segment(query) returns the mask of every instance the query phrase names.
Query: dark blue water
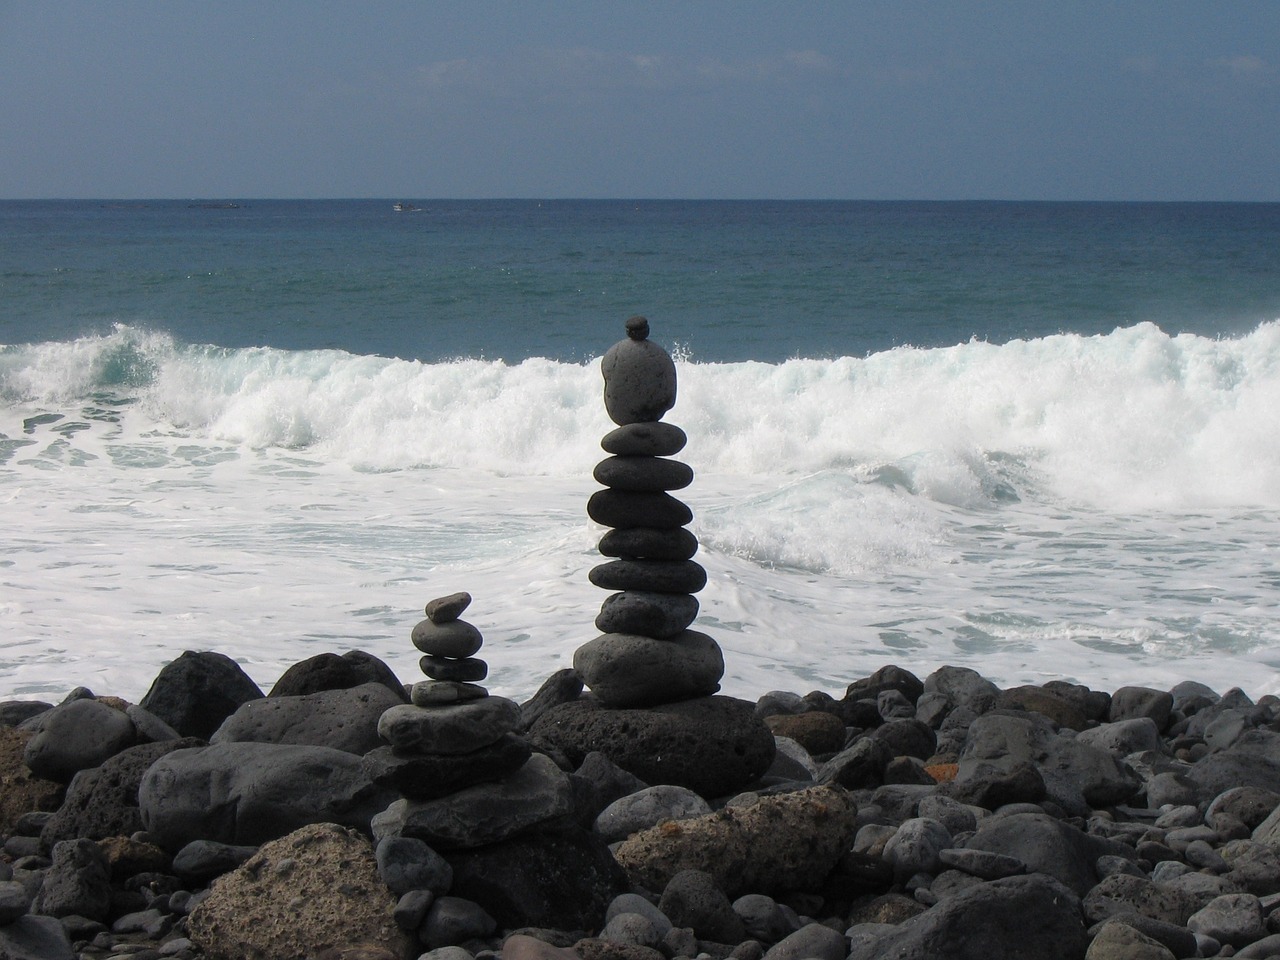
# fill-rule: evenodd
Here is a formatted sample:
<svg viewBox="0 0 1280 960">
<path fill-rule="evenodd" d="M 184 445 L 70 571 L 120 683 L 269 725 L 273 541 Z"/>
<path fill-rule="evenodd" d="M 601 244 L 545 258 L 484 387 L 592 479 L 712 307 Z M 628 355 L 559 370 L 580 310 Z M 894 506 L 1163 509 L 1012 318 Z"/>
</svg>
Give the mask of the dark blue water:
<svg viewBox="0 0 1280 960">
<path fill-rule="evenodd" d="M 898 345 L 943 346 L 975 338 L 998 343 L 1066 332 L 1097 334 L 1149 320 L 1170 334 L 1237 335 L 1280 316 L 1280 204 L 556 201 L 418 201 L 419 212 L 396 213 L 390 201 L 255 201 L 228 206 L 183 202 L 48 201 L 0 203 L 0 343 L 54 341 L 107 332 L 114 323 L 166 331 L 183 341 L 234 347 L 268 345 L 291 350 L 326 348 L 428 361 L 468 356 L 515 361 L 536 355 L 575 362 L 599 354 L 630 314 L 645 313 L 668 342 L 704 362 L 869 355 Z"/>
</svg>

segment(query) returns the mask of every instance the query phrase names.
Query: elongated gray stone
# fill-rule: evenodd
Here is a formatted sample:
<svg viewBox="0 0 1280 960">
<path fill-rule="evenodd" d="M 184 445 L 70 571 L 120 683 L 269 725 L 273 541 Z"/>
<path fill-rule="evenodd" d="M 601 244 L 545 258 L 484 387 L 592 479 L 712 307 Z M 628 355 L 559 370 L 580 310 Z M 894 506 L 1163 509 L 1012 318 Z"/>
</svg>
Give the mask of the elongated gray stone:
<svg viewBox="0 0 1280 960">
<path fill-rule="evenodd" d="M 601 446 L 606 452 L 621 456 L 671 456 L 683 449 L 687 442 L 687 436 L 681 428 L 672 424 L 660 422 L 643 422 L 621 426 L 602 437 Z"/>
<path fill-rule="evenodd" d="M 428 618 L 418 623 L 414 628 L 411 635 L 412 642 L 417 649 L 426 654 L 453 659 L 463 659 L 471 657 L 478 652 L 483 644 L 482 635 L 476 627 L 466 621 L 455 619 L 440 623 Z"/>
<path fill-rule="evenodd" d="M 402 752 L 449 754 L 469 753 L 491 744 L 520 725 L 521 716 L 518 704 L 504 697 L 491 696 L 458 704 L 427 707 L 408 705 L 393 706 L 382 714 L 378 722 L 378 734 L 395 749 Z"/>
<path fill-rule="evenodd" d="M 481 681 L 487 676 L 488 666 L 485 660 L 473 657 L 461 659 L 425 655 L 419 659 L 419 667 L 425 675 L 433 680 L 460 683 L 472 683 Z"/>
<path fill-rule="evenodd" d="M 593 567 L 589 574 L 589 580 L 595 585 L 604 589 L 646 591 L 677 594 L 694 594 L 706 586 L 707 576 L 704 567 L 692 560 L 676 561 L 652 560 L 613 560 Z"/>
<path fill-rule="evenodd" d="M 633 317 L 626 322 L 628 338 L 620 341 L 608 350 L 602 359 L 601 368 L 605 383 L 604 400 L 606 411 L 612 420 L 619 425 L 657 421 L 674 406 L 676 398 L 676 370 L 671 358 L 662 347 L 648 340 L 649 324 L 643 317 Z"/>
<path fill-rule="evenodd" d="M 666 493 L 650 492 L 635 492 L 604 489 L 595 492 L 588 500 L 587 513 L 592 520 L 605 526 L 620 528 L 645 527 L 664 529 L 683 527 L 693 520 L 692 511 L 686 504 Z"/>
<path fill-rule="evenodd" d="M 574 667 L 598 698 L 607 705 L 618 707 L 648 706 L 712 694 L 717 691 L 724 671 L 723 655 L 718 645 L 711 637 L 696 631 L 686 630 L 671 639 L 660 639 L 628 634 L 604 634 L 578 648 L 574 656 Z"/>
<path fill-rule="evenodd" d="M 666 491 L 685 488 L 693 481 L 693 469 L 680 461 L 646 456 L 614 456 L 597 463 L 592 475 L 596 481 L 614 489 L 642 492 Z"/>
<path fill-rule="evenodd" d="M 699 611 L 699 601 L 691 594 L 642 591 L 625 591 L 611 595 L 605 600 L 594 624 L 603 633 L 638 634 L 642 636 L 664 639 L 676 636 L 692 624 Z"/>
<path fill-rule="evenodd" d="M 429 620 L 437 624 L 443 624 L 458 619 L 471 602 L 472 598 L 468 592 L 458 592 L 447 596 L 434 599 L 427 603 L 424 611 Z"/>
<path fill-rule="evenodd" d="M 424 707 L 458 703 L 488 697 L 490 692 L 484 687 L 473 683 L 429 680 L 414 684 L 411 689 L 411 701 L 414 705 Z"/>
<path fill-rule="evenodd" d="M 684 528 L 660 529 L 638 527 L 610 530 L 599 540 L 598 551 L 605 556 L 626 559 L 690 560 L 698 551 L 698 541 L 692 532 Z"/>
</svg>

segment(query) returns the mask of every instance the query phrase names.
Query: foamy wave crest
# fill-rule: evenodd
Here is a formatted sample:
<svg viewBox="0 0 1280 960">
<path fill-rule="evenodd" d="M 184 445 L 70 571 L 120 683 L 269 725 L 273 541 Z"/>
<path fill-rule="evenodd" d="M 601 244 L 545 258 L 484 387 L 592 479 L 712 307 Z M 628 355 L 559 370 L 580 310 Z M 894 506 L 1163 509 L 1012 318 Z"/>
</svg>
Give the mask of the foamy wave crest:
<svg viewBox="0 0 1280 960">
<path fill-rule="evenodd" d="M 1121 510 L 1280 504 L 1280 436 L 1274 414 L 1280 407 L 1280 321 L 1238 338 L 1215 340 L 1187 334 L 1171 337 L 1150 323 L 1091 337 L 1069 334 L 999 345 L 975 341 L 944 349 L 899 348 L 863 358 L 727 364 L 679 361 L 680 401 L 668 417 L 691 437 L 683 457 L 702 475 L 779 478 L 782 484 L 826 471 L 861 484 L 959 507 L 978 508 L 1045 496 Z M 517 364 L 469 359 L 429 364 L 333 351 L 290 351 L 177 345 L 168 336 L 121 327 L 106 337 L 0 348 L 0 395 L 6 404 L 64 404 L 109 393 L 128 402 L 136 433 L 150 426 L 223 443 L 297 449 L 363 470 L 452 467 L 504 474 L 583 475 L 600 456 L 599 437 L 612 427 L 603 411 L 598 363 L 572 364 L 534 358 Z"/>
</svg>

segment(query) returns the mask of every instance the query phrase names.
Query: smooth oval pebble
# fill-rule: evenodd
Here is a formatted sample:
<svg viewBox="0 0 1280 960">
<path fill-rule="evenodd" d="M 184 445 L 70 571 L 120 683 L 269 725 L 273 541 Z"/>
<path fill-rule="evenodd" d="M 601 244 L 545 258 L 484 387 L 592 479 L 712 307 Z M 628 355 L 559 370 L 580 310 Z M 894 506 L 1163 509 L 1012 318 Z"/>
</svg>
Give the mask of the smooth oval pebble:
<svg viewBox="0 0 1280 960">
<path fill-rule="evenodd" d="M 648 456 L 613 456 L 599 462 L 594 469 L 593 476 L 596 481 L 613 489 L 643 492 L 654 492 L 681 489 L 689 485 L 693 478 L 693 469 L 680 461 Z"/>
<path fill-rule="evenodd" d="M 624 633 L 663 639 L 675 636 L 690 626 L 698 614 L 699 604 L 697 598 L 687 593 L 662 593 L 646 591 L 625 591 L 611 595 L 605 600 L 594 624 L 602 633 Z"/>
<path fill-rule="evenodd" d="M 604 401 L 607 414 L 618 425 L 657 421 L 674 406 L 676 399 L 676 371 L 672 359 L 662 347 L 650 340 L 628 338 L 618 342 L 607 351 L 601 361 L 601 368 L 604 379 Z"/>
<path fill-rule="evenodd" d="M 441 623 L 426 619 L 418 623 L 412 631 L 411 639 L 415 647 L 422 652 L 431 655 L 455 659 L 463 659 L 473 656 L 483 646 L 483 639 L 479 630 L 467 621 L 453 620 Z"/>
<path fill-rule="evenodd" d="M 595 566 L 589 573 L 589 579 L 594 585 L 606 589 L 628 591 L 647 591 L 676 594 L 695 594 L 706 586 L 707 578 L 705 569 L 695 561 L 627 560 L 614 560 Z"/>
<path fill-rule="evenodd" d="M 465 682 L 428 680 L 413 684 L 411 691 L 411 703 L 417 706 L 433 706 L 463 702 L 489 696 L 489 692 L 485 687 Z"/>
<path fill-rule="evenodd" d="M 683 527 L 668 529 L 635 527 L 611 529 L 599 540 L 598 549 L 602 555 L 624 559 L 690 560 L 697 552 L 699 544 L 694 534 Z"/>
<path fill-rule="evenodd" d="M 691 509 L 681 501 L 666 493 L 648 492 L 633 492 L 604 489 L 595 492 L 588 500 L 587 513 L 592 520 L 605 526 L 617 528 L 647 527 L 665 529 L 682 527 L 690 523 L 693 517 Z"/>
<path fill-rule="evenodd" d="M 573 665 L 596 696 L 608 706 L 625 707 L 648 706 L 716 693 L 724 670 L 723 656 L 718 645 L 711 637 L 696 631 L 686 630 L 672 639 L 659 639 L 627 634 L 604 634 L 581 646 L 574 652 Z"/>
<path fill-rule="evenodd" d="M 486 661 L 478 658 L 450 659 L 428 655 L 420 658 L 419 665 L 423 673 L 433 680 L 461 682 L 477 682 L 486 678 L 488 669 Z"/>
<path fill-rule="evenodd" d="M 453 594 L 435 599 L 427 603 L 425 609 L 426 616 L 434 623 L 443 624 L 457 619 L 471 603 L 472 597 L 468 592 L 458 592 Z"/>
<path fill-rule="evenodd" d="M 680 427 L 665 422 L 647 422 L 620 426 L 604 436 L 601 441 L 601 447 L 608 453 L 624 456 L 671 456 L 683 449 L 687 442 L 687 435 Z"/>
</svg>

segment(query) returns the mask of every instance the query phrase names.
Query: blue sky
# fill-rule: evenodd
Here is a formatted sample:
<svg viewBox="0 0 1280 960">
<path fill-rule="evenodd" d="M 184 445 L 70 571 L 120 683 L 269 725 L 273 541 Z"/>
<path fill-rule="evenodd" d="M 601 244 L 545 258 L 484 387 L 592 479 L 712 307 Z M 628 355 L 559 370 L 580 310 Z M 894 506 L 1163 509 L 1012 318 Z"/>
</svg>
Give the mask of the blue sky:
<svg viewBox="0 0 1280 960">
<path fill-rule="evenodd" d="M 1280 200 L 1280 1 L 1159 0 L 806 2 L 469 0 L 462 2 L 239 0 L 0 0 L 0 197 L 559 197 Z"/>
</svg>

